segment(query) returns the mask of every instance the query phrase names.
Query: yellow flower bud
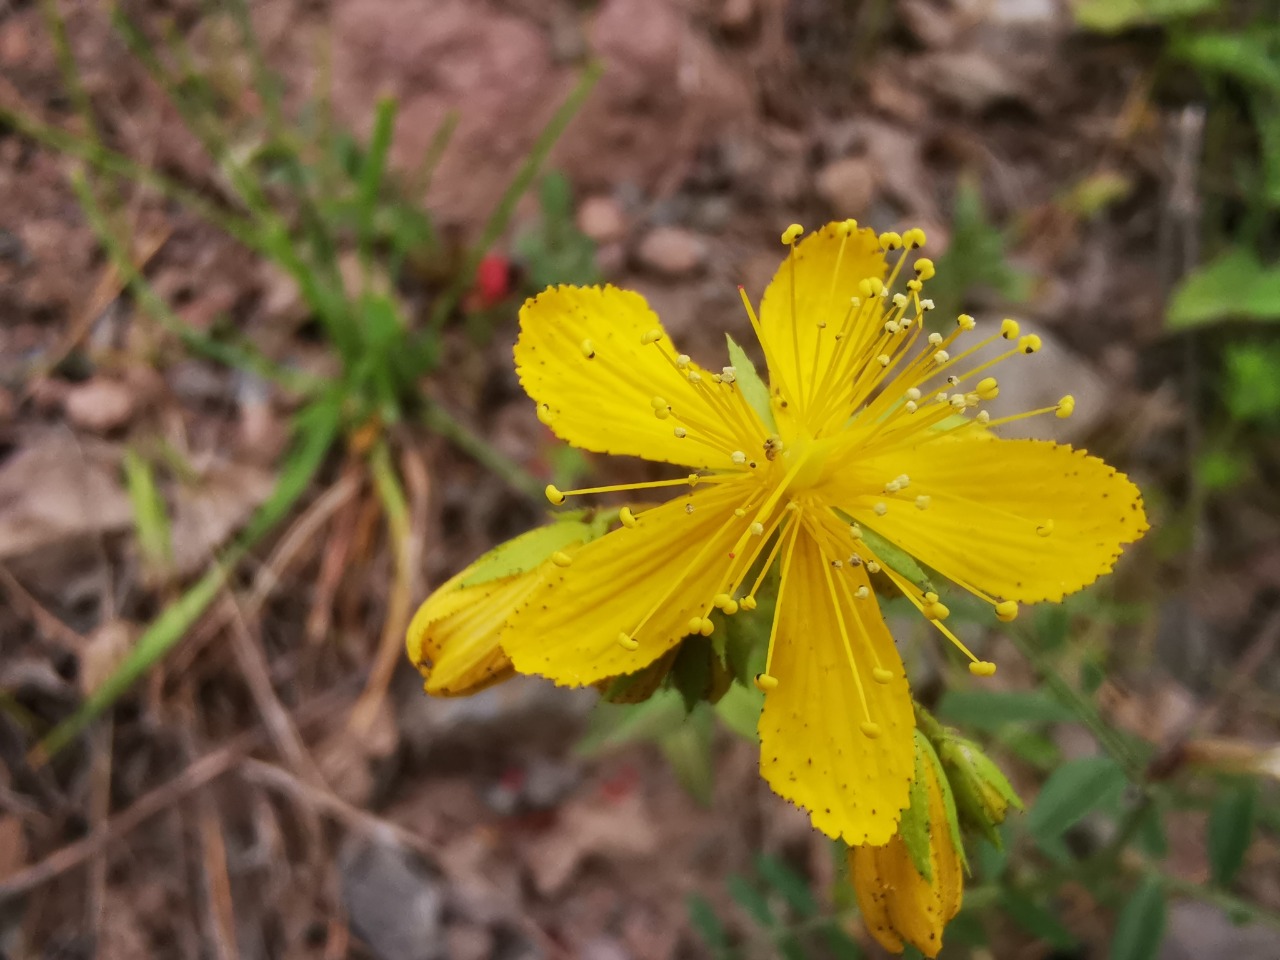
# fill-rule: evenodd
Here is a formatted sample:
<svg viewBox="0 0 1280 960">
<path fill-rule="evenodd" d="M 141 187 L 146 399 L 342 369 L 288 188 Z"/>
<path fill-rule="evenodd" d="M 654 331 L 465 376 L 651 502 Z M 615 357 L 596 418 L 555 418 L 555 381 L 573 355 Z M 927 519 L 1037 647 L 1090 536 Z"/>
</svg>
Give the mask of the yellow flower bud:
<svg viewBox="0 0 1280 960">
<path fill-rule="evenodd" d="M 898 832 L 883 846 L 856 846 L 849 849 L 849 864 L 857 901 L 870 934 L 888 951 L 900 954 L 908 943 L 932 959 L 941 949 L 944 928 L 960 909 L 963 890 L 963 858 L 953 800 L 938 758 L 924 735 L 916 731 L 916 771 L 911 790 L 911 804 L 904 813 Z"/>
</svg>

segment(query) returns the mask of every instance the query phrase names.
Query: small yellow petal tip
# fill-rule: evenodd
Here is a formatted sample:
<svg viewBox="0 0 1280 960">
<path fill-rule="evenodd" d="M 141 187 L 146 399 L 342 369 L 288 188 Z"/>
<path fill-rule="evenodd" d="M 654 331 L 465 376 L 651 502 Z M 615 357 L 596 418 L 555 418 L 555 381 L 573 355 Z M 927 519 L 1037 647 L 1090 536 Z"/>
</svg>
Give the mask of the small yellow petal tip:
<svg viewBox="0 0 1280 960">
<path fill-rule="evenodd" d="M 754 681 L 756 687 L 761 691 L 766 693 L 777 688 L 779 683 L 777 678 L 767 673 L 760 673 L 755 676 Z"/>
<path fill-rule="evenodd" d="M 988 677 L 994 675 L 996 671 L 996 663 L 988 661 L 974 661 L 969 664 L 969 670 L 971 674 L 981 677 Z"/>
<path fill-rule="evenodd" d="M 562 492 L 553 484 L 548 484 L 544 489 L 544 494 L 550 503 L 558 506 L 563 504 L 566 499 L 566 495 Z"/>
</svg>

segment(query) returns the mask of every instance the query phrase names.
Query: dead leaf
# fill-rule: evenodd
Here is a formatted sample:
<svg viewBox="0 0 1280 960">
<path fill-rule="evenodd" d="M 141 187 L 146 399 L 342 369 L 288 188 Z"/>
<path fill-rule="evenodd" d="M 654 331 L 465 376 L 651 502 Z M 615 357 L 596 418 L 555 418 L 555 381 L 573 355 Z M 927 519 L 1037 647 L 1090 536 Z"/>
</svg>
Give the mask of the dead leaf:
<svg viewBox="0 0 1280 960">
<path fill-rule="evenodd" d="M 224 463 L 210 467 L 196 484 L 179 486 L 174 492 L 171 531 L 174 569 L 179 577 L 186 577 L 204 568 L 213 552 L 244 524 L 257 506 L 270 494 L 274 481 L 268 470 L 244 464 Z"/>
<path fill-rule="evenodd" d="M 659 837 L 639 791 L 633 791 L 615 799 L 598 794 L 571 802 L 560 810 L 556 826 L 538 837 L 525 848 L 525 860 L 537 888 L 543 895 L 552 896 L 562 891 L 585 860 L 593 855 L 628 858 L 640 857 L 654 852 Z"/>
</svg>

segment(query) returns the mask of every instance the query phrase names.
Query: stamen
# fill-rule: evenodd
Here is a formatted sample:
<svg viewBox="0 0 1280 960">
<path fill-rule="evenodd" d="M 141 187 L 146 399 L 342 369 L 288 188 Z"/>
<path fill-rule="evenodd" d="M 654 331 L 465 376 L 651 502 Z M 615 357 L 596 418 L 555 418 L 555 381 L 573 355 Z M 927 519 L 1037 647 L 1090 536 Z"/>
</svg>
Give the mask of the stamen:
<svg viewBox="0 0 1280 960">
<path fill-rule="evenodd" d="M 638 520 L 634 515 L 631 509 L 624 505 L 619 512 L 619 519 L 623 526 L 629 528 L 635 528 L 638 524 Z"/>
<path fill-rule="evenodd" d="M 766 691 L 777 686 L 777 681 L 770 672 L 777 636 L 778 626 L 782 617 L 775 615 L 772 621 L 767 648 L 765 669 L 756 681 L 759 688 Z M 781 609 L 786 586 L 789 580 L 789 573 L 800 523 L 793 521 L 788 530 L 788 544 L 782 562 L 779 593 L 777 599 L 778 608 Z M 772 686 L 762 686 L 761 681 L 765 679 L 772 680 Z M 796 520 L 800 521 L 800 513 L 796 514 Z M 752 595 L 756 594 L 753 588 Z"/>
<path fill-rule="evenodd" d="M 714 483 L 737 479 L 738 475 L 724 474 L 701 475 L 693 472 L 686 477 L 674 479 L 611 485 L 567 491 L 561 491 L 553 485 L 548 484 L 544 492 L 550 502 L 554 505 L 562 505 L 567 497 L 674 486 L 686 485 L 695 486 L 699 483 Z"/>
<path fill-rule="evenodd" d="M 638 649 L 639 645 L 639 641 L 624 632 L 618 634 L 617 642 L 624 650 L 632 651 Z"/>
</svg>

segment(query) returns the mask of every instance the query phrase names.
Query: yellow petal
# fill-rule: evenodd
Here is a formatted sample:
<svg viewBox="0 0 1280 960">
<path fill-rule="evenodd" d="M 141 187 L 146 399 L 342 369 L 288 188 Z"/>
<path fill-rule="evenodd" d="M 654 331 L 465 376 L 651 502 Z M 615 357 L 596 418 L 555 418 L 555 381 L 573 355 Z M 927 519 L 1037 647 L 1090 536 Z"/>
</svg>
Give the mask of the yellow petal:
<svg viewBox="0 0 1280 960">
<path fill-rule="evenodd" d="M 865 569 L 845 566 L 838 575 L 848 578 L 849 591 L 828 588 L 828 562 L 807 529 L 800 532 L 780 587 L 777 632 L 770 672 L 779 683 L 767 693 L 760 721 L 761 773 L 776 793 L 808 810 L 815 828 L 853 844 L 883 844 L 895 833 L 902 809 L 908 805 L 910 781 L 914 773 L 913 710 L 901 660 L 874 599 L 853 599 L 859 586 L 869 586 Z M 860 728 L 866 721 L 858 691 L 858 678 L 866 696 L 870 718 L 881 730 L 876 738 L 867 737 Z M 859 679 L 850 665 L 840 628 L 843 621 Z M 891 677 L 883 684 L 872 677 L 878 666 Z"/>
<path fill-rule="evenodd" d="M 780 379 L 792 400 L 803 408 L 807 392 L 816 391 L 829 365 L 837 344 L 835 337 L 849 313 L 851 298 L 859 295 L 859 284 L 866 278 L 885 279 L 886 263 L 873 230 L 866 229 L 849 232 L 843 223 L 831 223 L 803 239 L 782 264 L 763 295 L 759 312 L 773 386 L 778 388 Z M 845 353 L 857 342 L 861 329 L 845 330 L 843 338 L 853 338 L 846 346 Z M 874 311 L 875 320 L 880 321 L 880 310 Z"/>
<path fill-rule="evenodd" d="M 756 455 L 764 432 L 737 387 L 713 381 L 711 373 L 690 362 L 679 368 L 673 363 L 680 355 L 641 295 L 615 288 L 558 286 L 526 301 L 520 312 L 520 333 L 514 352 L 517 371 L 525 391 L 538 404 L 539 416 L 560 438 L 586 451 L 635 456 L 698 468 L 732 469 L 735 449 Z M 689 383 L 689 373 L 702 378 L 699 386 Z M 748 436 L 745 425 L 756 426 Z"/>
<path fill-rule="evenodd" d="M 639 513 L 635 527 L 622 527 L 580 548 L 566 568 L 549 565 L 545 579 L 511 618 L 500 641 L 519 672 L 543 675 L 563 685 L 586 685 L 639 670 L 674 646 L 687 632 L 690 618 L 705 616 L 729 566 L 728 555 L 751 519 L 735 517 L 733 511 L 755 488 L 731 480 Z M 619 641 L 620 634 L 638 642 L 633 650 Z"/>
<path fill-rule="evenodd" d="M 1110 571 L 1125 545 L 1138 539 L 1148 527 L 1139 490 L 1126 476 L 1084 451 L 1044 441 L 1000 439 L 979 435 L 969 438 L 943 438 L 867 458 L 850 457 L 823 491 L 856 519 L 945 576 L 999 598 L 1023 602 L 1058 601 Z M 882 491 L 886 480 L 906 474 L 911 488 L 894 499 Z M 912 501 L 922 494 L 929 497 L 927 509 L 918 509 Z"/>
</svg>

